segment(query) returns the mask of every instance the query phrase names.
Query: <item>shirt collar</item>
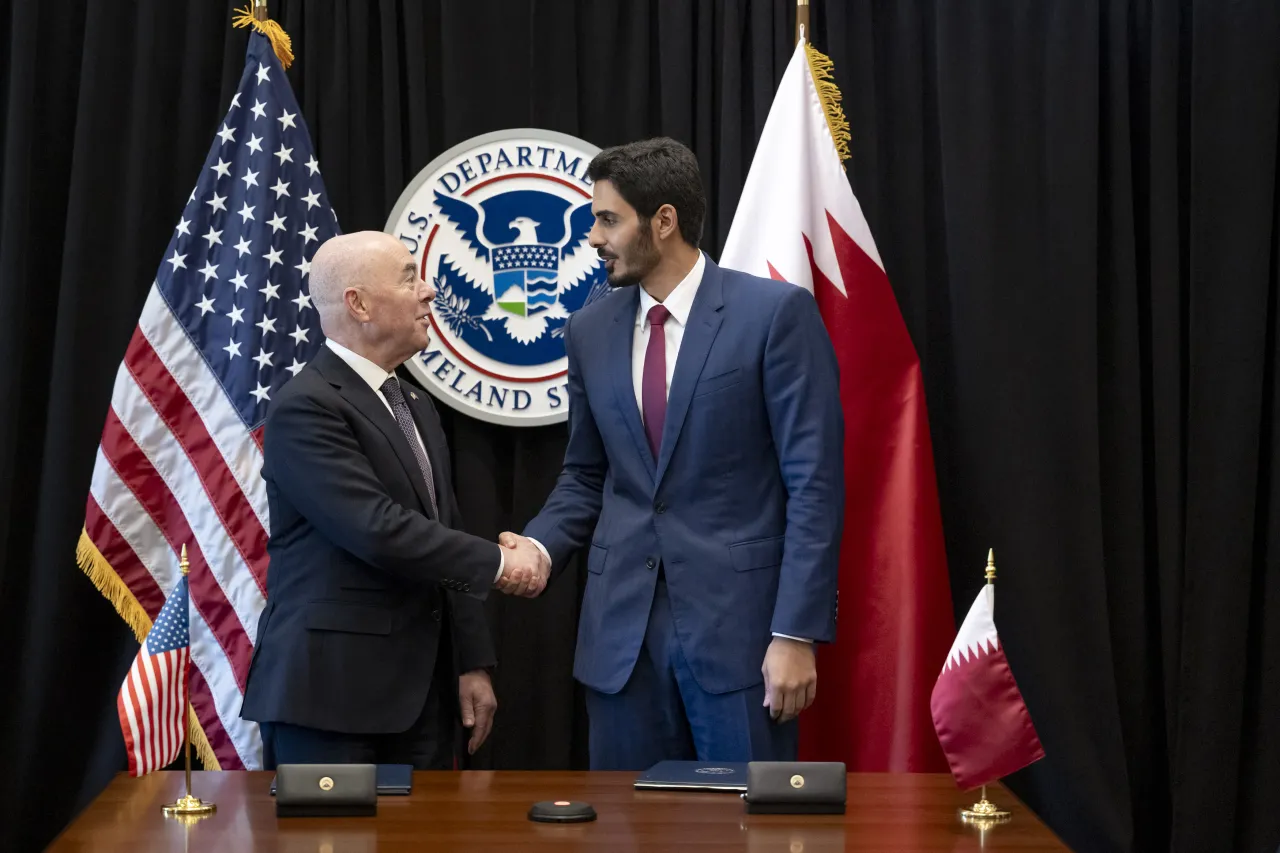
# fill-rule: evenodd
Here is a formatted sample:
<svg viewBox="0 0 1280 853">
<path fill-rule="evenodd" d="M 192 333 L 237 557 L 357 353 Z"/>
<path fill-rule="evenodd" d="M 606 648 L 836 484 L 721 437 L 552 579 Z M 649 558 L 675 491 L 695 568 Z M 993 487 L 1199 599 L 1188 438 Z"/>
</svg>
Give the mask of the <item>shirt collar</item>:
<svg viewBox="0 0 1280 853">
<path fill-rule="evenodd" d="M 383 385 L 388 378 L 395 374 L 386 372 L 382 367 L 331 339 L 326 337 L 325 344 L 357 373 L 363 381 L 376 391 Z"/>
<path fill-rule="evenodd" d="M 685 278 L 676 286 L 662 303 L 668 310 L 673 318 L 683 327 L 687 324 L 694 300 L 702 280 L 706 264 L 706 255 L 699 250 L 697 261 Z M 639 309 L 636 322 L 637 326 L 643 327 L 650 309 L 659 303 L 641 287 Z"/>
</svg>

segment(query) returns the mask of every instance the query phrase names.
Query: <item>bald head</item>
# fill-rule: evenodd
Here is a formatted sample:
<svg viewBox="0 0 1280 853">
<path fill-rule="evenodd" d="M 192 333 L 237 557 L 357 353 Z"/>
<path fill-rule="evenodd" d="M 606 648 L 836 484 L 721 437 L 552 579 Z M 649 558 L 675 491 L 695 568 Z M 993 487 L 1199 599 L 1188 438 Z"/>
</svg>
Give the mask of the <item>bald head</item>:
<svg viewBox="0 0 1280 853">
<path fill-rule="evenodd" d="M 401 362 L 426 345 L 426 325 L 423 318 L 429 314 L 428 304 L 435 294 L 433 289 L 418 277 L 414 260 L 405 246 L 394 236 L 380 232 L 367 231 L 333 237 L 322 244 L 312 258 L 309 276 L 310 294 L 325 336 L 380 364 Z"/>
<path fill-rule="evenodd" d="M 394 262 L 392 256 L 403 248 L 397 239 L 385 233 L 367 231 L 337 236 L 324 242 L 317 250 L 312 259 L 310 273 L 310 293 L 326 335 L 332 336 L 330 327 L 339 332 L 340 322 L 347 314 L 342 293 L 349 287 L 368 287 L 378 276 L 380 266 Z"/>
</svg>

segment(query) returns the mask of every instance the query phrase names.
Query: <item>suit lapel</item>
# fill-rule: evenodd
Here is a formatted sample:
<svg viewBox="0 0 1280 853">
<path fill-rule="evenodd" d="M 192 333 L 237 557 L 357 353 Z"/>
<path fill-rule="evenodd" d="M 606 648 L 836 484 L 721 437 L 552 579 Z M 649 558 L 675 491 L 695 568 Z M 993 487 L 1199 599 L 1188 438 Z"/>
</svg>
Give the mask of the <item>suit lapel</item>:
<svg viewBox="0 0 1280 853">
<path fill-rule="evenodd" d="M 689 321 L 683 336 L 669 393 L 659 458 L 656 469 L 655 484 L 660 483 L 677 444 L 696 384 L 721 325 L 723 301 L 722 276 L 719 267 L 707 259 L 703 277 L 689 315 Z"/>
<path fill-rule="evenodd" d="M 617 400 L 617 405 L 642 461 L 651 477 L 655 471 L 655 463 L 646 438 L 640 411 L 636 403 L 633 373 L 633 353 L 634 337 L 639 298 L 638 285 L 628 288 L 627 297 L 619 300 L 619 307 L 615 314 L 612 329 L 609 335 L 608 369 L 612 374 L 612 382 Z"/>
<path fill-rule="evenodd" d="M 425 513 L 431 516 L 431 505 L 424 478 L 404 435 L 388 408 L 363 379 L 335 353 L 326 346 L 321 348 L 314 361 L 317 371 L 338 390 L 339 394 L 383 433 L 408 475 Z"/>
</svg>

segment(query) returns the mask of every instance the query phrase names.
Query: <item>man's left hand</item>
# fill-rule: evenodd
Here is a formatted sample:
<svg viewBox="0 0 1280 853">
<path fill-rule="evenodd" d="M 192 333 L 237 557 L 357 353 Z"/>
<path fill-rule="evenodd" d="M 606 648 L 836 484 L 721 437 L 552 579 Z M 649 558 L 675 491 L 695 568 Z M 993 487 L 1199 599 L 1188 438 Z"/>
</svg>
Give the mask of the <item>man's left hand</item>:
<svg viewBox="0 0 1280 853">
<path fill-rule="evenodd" d="M 766 696 L 763 704 L 770 709 L 770 716 L 780 724 L 795 718 L 811 705 L 816 695 L 816 665 L 813 644 L 782 637 L 774 637 L 767 651 L 762 668 Z"/>
<path fill-rule="evenodd" d="M 463 725 L 472 731 L 468 746 L 468 753 L 473 754 L 482 746 L 490 733 L 497 704 L 490 677 L 486 670 L 475 670 L 459 676 L 459 699 Z"/>
</svg>

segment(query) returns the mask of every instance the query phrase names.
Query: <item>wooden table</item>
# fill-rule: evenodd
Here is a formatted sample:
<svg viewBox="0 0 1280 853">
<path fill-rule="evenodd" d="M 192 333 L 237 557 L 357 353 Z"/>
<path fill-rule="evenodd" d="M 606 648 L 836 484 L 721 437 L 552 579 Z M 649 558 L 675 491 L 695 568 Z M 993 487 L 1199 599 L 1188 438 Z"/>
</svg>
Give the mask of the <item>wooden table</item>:
<svg viewBox="0 0 1280 853">
<path fill-rule="evenodd" d="M 122 774 L 52 843 L 51 851 L 195 851 L 343 853 L 506 850 L 527 853 L 544 850 L 597 849 L 609 852 L 673 850 L 780 851 L 784 853 L 817 853 L 840 850 L 871 851 L 1058 851 L 1067 849 L 1041 821 L 1001 786 L 991 787 L 989 797 L 1013 813 L 1013 821 L 982 832 L 957 820 L 957 809 L 976 799 L 959 791 L 948 775 L 850 774 L 848 784 L 848 809 L 846 815 L 820 816 L 746 815 L 739 795 L 720 793 L 639 792 L 632 789 L 632 773 L 543 772 L 416 773 L 412 795 L 381 797 L 376 818 L 276 818 L 269 788 L 273 773 L 213 772 L 193 773 L 193 794 L 217 805 L 217 814 L 190 827 L 162 816 L 160 807 L 184 793 L 183 773 L 161 772 L 137 780 Z M 591 802 L 599 819 L 587 824 L 555 825 L 530 822 L 526 815 L 532 802 L 559 799 Z"/>
</svg>

